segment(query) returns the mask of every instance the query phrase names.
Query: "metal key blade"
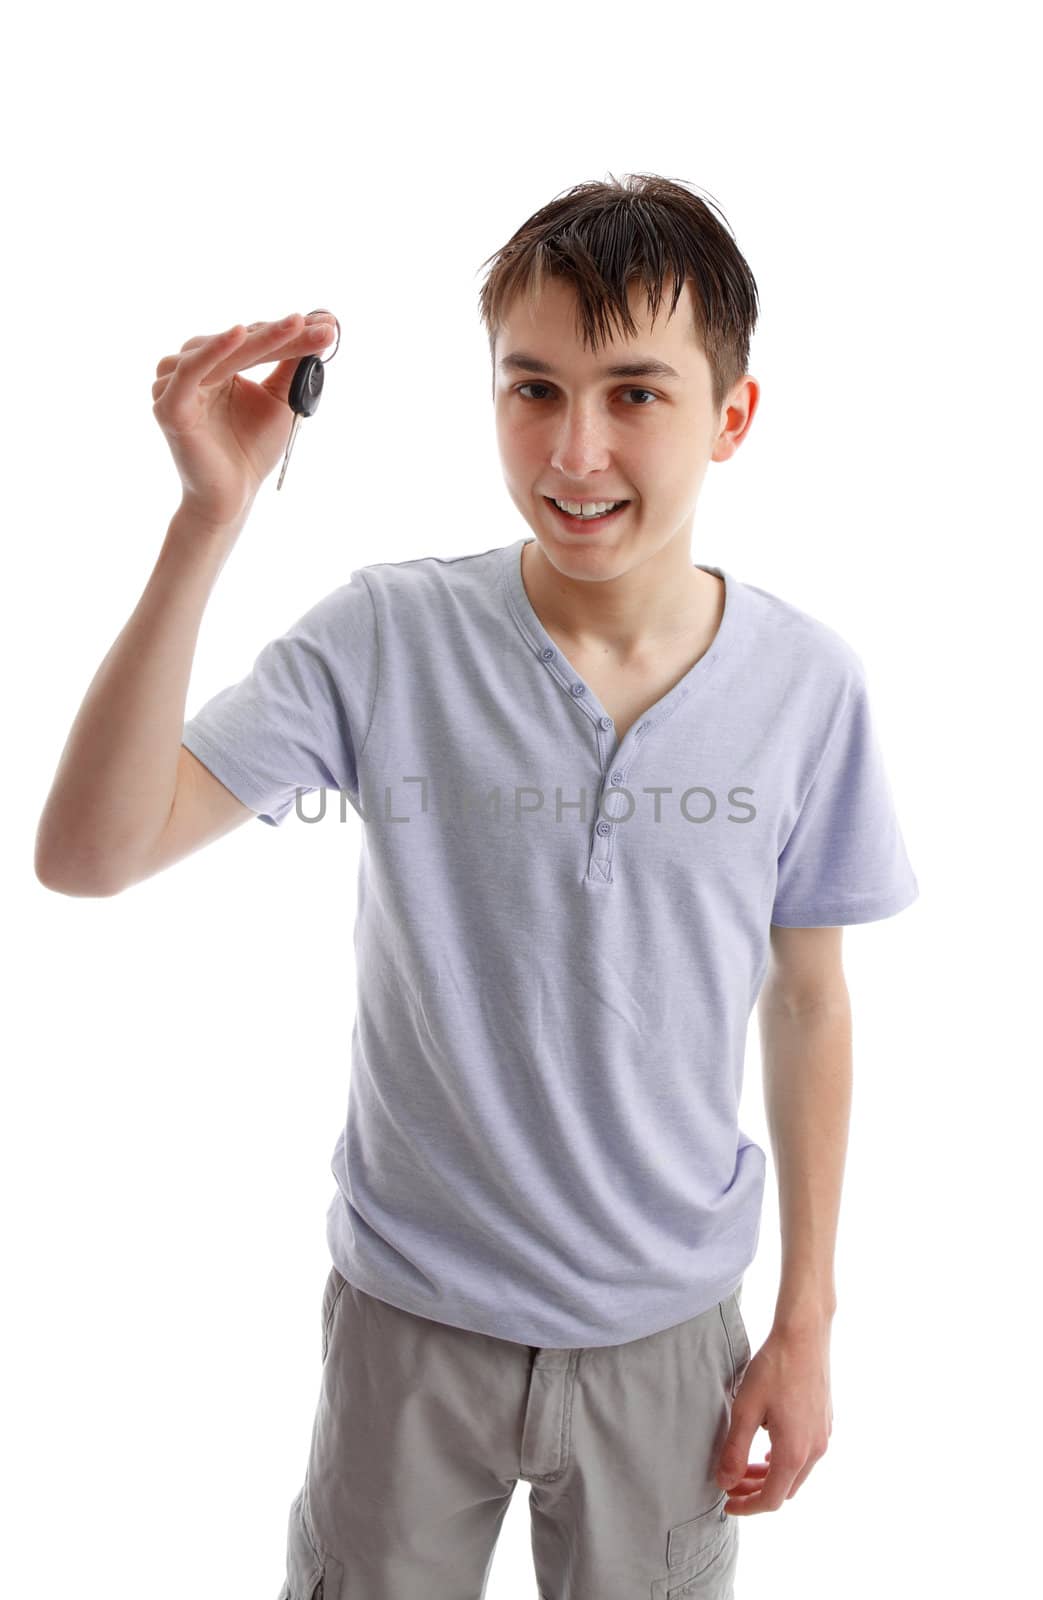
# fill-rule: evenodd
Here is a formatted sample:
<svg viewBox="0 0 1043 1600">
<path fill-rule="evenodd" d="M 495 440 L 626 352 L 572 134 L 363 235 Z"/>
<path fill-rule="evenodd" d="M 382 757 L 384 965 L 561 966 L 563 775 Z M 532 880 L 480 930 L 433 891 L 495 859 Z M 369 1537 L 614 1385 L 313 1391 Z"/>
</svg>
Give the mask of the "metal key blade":
<svg viewBox="0 0 1043 1600">
<path fill-rule="evenodd" d="M 281 489 L 286 472 L 292 449 L 302 419 L 300 414 L 295 414 L 287 443 L 284 459 L 276 489 Z"/>
</svg>

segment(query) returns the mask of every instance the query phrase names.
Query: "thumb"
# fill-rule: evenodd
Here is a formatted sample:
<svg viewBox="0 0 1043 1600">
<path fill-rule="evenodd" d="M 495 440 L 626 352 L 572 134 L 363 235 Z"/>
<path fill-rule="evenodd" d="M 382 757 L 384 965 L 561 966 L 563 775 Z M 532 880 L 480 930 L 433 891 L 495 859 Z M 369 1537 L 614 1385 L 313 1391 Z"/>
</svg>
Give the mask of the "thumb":
<svg viewBox="0 0 1043 1600">
<path fill-rule="evenodd" d="M 289 394 L 295 372 L 301 361 L 309 358 L 308 354 L 284 360 L 278 363 L 267 377 L 260 383 L 260 387 L 287 406 L 289 402 Z"/>
<path fill-rule="evenodd" d="M 748 1468 L 750 1449 L 759 1424 L 735 1407 L 733 1411 L 730 1429 L 719 1458 L 715 1475 L 721 1488 L 730 1488 L 744 1477 Z"/>
</svg>

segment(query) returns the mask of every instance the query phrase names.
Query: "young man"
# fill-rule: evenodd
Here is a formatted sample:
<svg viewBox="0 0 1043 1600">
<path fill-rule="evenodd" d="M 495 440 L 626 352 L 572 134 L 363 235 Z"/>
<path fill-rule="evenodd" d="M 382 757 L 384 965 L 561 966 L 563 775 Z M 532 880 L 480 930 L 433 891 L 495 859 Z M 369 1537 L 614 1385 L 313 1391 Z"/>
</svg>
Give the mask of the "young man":
<svg viewBox="0 0 1043 1600">
<path fill-rule="evenodd" d="M 872 727 L 862 662 L 835 632 L 778 597 L 690 557 L 695 505 L 708 462 L 728 460 L 748 433 L 760 391 L 746 370 L 757 299 L 751 272 L 712 209 L 682 186 L 654 179 L 580 186 L 532 217 L 503 251 L 484 291 L 498 440 L 509 494 L 533 536 L 473 554 L 368 564 L 262 650 L 249 674 L 180 725 L 197 619 L 231 540 L 178 530 L 154 590 L 81 717 L 41 828 L 40 877 L 70 893 L 115 893 L 254 815 L 278 827 L 307 790 L 339 790 L 364 825 L 355 942 L 359 981 L 347 1121 L 334 1149 L 320 1399 L 303 1488 L 291 1505 L 284 1600 L 480 1600 L 512 1489 L 529 1481 L 535 1571 L 543 1600 L 733 1595 L 738 1516 L 779 1508 L 827 1448 L 834 1245 L 850 1095 L 851 1017 L 841 960 L 842 926 L 895 915 L 918 896 Z M 739 1307 L 742 1276 L 756 1252 L 766 1161 L 737 1125 L 748 1016 L 757 1000 L 783 1231 L 782 1276 L 772 1331 L 754 1357 Z M 174 402 L 292 344 L 266 391 L 284 400 L 301 345 L 265 324 L 248 352 L 201 338 L 161 365 L 157 389 Z M 158 827 L 135 830 L 117 779 L 141 778 L 154 758 Z M 104 704 L 127 742 L 101 775 L 88 738 Z M 184 419 L 176 437 L 186 496 L 215 481 L 212 459 L 188 460 Z M 75 797 L 88 819 L 61 867 L 54 844 Z M 771 1434 L 770 1465 L 748 1461 L 760 1425 Z M 166 719 L 150 748 L 145 724 L 161 698 Z"/>
</svg>

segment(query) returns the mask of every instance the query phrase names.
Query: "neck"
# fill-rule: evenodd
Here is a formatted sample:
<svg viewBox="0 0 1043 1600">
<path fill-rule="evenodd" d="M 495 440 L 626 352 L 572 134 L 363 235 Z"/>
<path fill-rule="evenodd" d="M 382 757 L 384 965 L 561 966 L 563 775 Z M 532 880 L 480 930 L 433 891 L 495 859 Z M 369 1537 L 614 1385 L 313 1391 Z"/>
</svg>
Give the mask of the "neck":
<svg viewBox="0 0 1043 1600">
<path fill-rule="evenodd" d="M 622 663 L 706 632 L 715 633 L 724 610 L 724 582 L 693 565 L 688 547 L 667 545 L 635 567 L 611 577 L 574 577 L 560 571 L 548 558 L 537 541 L 526 544 L 522 553 L 522 577 L 531 605 L 547 631 L 574 644 L 577 650 L 612 656 Z"/>
</svg>

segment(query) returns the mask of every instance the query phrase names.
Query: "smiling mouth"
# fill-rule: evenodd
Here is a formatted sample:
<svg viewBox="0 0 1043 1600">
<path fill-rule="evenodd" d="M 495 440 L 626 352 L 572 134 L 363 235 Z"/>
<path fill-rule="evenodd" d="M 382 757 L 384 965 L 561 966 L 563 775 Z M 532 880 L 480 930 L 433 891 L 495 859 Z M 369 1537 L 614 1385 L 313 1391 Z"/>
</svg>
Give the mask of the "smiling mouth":
<svg viewBox="0 0 1043 1600">
<path fill-rule="evenodd" d="M 630 503 L 629 499 L 617 502 L 612 509 L 594 516 L 575 515 L 563 510 L 552 497 L 543 496 L 544 500 L 563 522 L 575 528 L 596 527 L 621 515 Z"/>
</svg>

